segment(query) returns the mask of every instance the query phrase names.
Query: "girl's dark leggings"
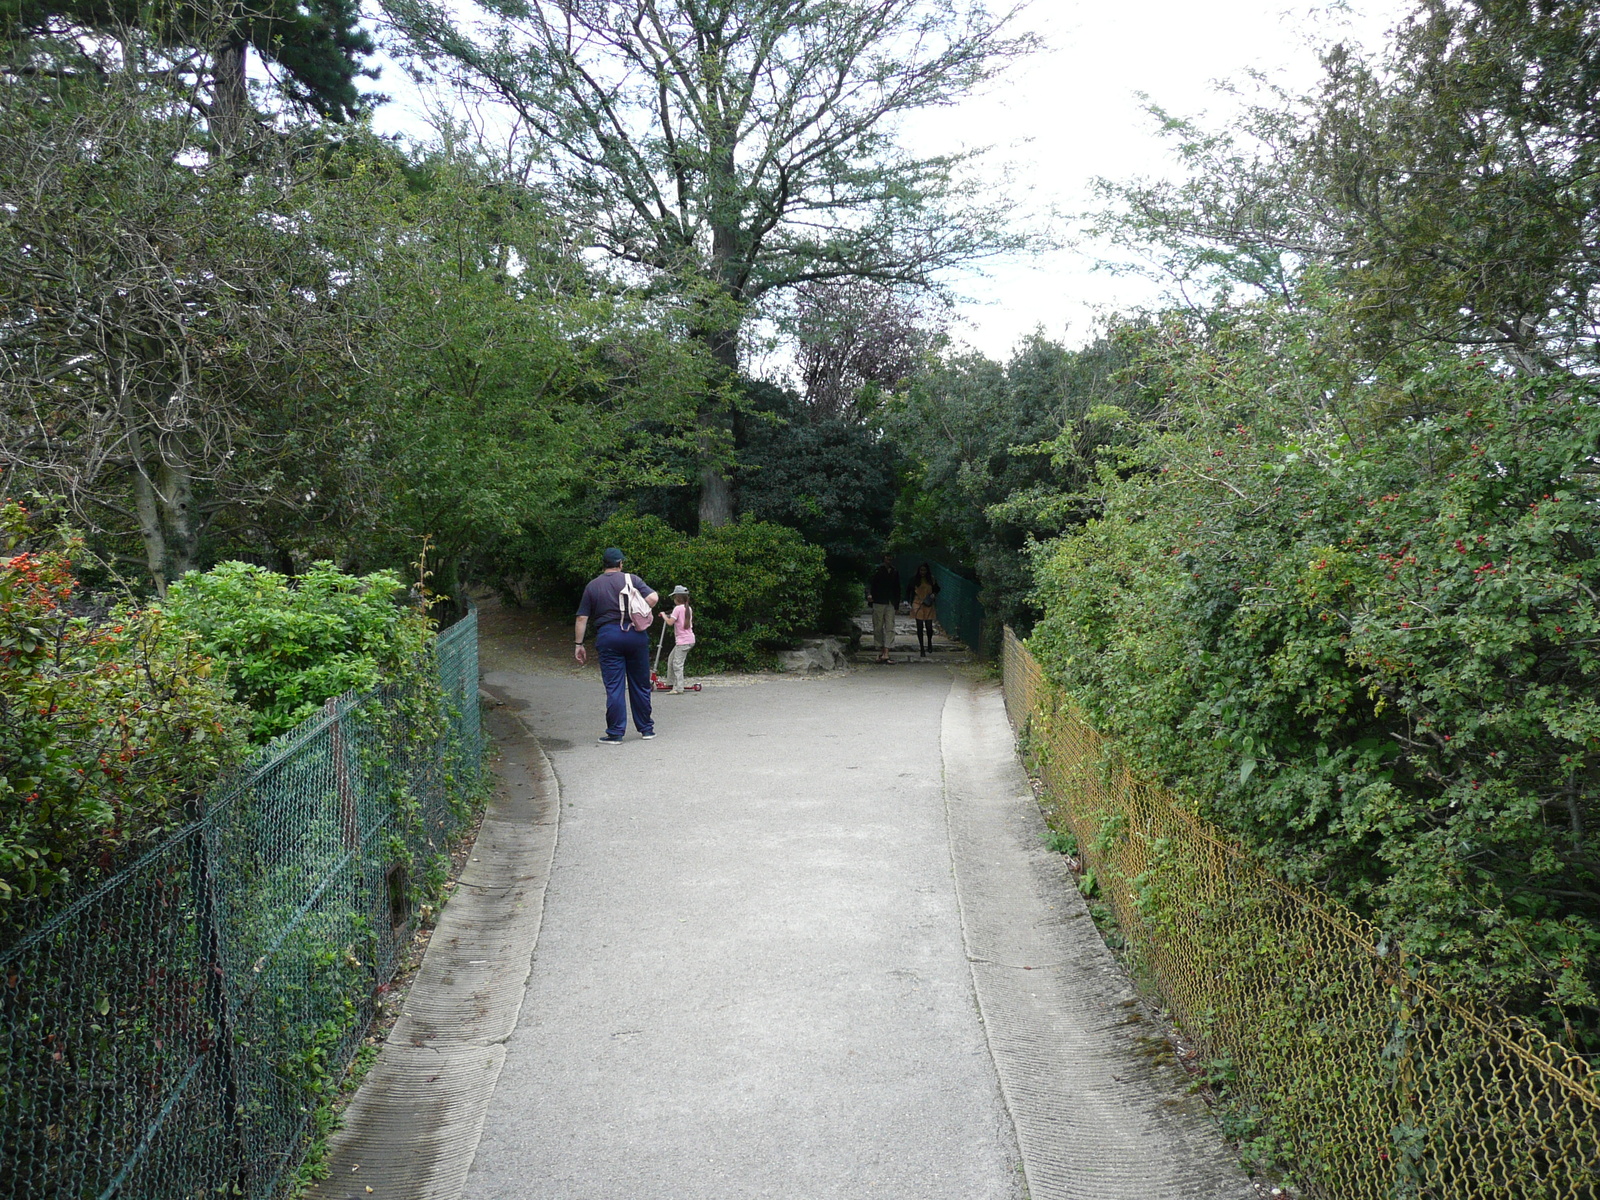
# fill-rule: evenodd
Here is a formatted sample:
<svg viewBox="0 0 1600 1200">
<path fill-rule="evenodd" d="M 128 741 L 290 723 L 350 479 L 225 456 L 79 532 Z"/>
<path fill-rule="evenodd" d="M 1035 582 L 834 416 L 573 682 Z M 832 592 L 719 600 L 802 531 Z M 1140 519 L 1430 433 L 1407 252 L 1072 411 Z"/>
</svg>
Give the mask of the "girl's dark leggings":
<svg viewBox="0 0 1600 1200">
<path fill-rule="evenodd" d="M 922 620 L 918 619 L 915 623 L 919 649 L 931 651 L 933 647 L 934 625 L 933 620 Z"/>
</svg>

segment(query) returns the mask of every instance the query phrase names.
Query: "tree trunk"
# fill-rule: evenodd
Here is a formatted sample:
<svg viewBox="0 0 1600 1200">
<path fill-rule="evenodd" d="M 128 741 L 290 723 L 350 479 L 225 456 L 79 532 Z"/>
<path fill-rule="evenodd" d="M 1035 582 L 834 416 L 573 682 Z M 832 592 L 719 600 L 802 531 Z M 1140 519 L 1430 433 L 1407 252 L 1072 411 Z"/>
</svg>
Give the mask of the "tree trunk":
<svg viewBox="0 0 1600 1200">
<path fill-rule="evenodd" d="M 700 530 L 719 528 L 732 522 L 734 515 L 734 498 L 730 479 L 722 463 L 719 448 L 725 445 L 731 430 L 731 423 L 726 412 L 719 410 L 702 412 L 698 419 L 700 427 L 699 446 L 701 463 L 698 517 Z"/>
<path fill-rule="evenodd" d="M 178 579 L 198 565 L 199 533 L 194 514 L 192 473 L 186 464 L 164 461 L 160 468 L 160 498 L 167 535 L 168 568 L 172 579 Z"/>
<path fill-rule="evenodd" d="M 121 362 L 116 361 L 108 381 L 115 390 L 132 463 L 134 499 L 147 566 L 158 597 L 165 598 L 167 582 L 167 547 L 158 505 L 156 489 L 150 473 L 151 466 L 146 456 L 146 443 L 138 409 L 128 389 Z"/>
<path fill-rule="evenodd" d="M 135 462 L 133 485 L 141 538 L 144 547 L 147 565 L 158 597 L 164 598 L 167 590 L 166 549 L 165 538 L 157 505 L 155 489 L 147 472 L 147 466 L 141 455 Z"/>
<path fill-rule="evenodd" d="M 719 528 L 732 522 L 735 514 L 734 496 L 728 469 L 732 438 L 732 415 L 719 393 L 723 387 L 736 385 L 738 376 L 738 327 L 727 327 L 727 312 L 713 310 L 711 323 L 698 334 L 706 345 L 715 364 L 714 385 L 698 418 L 699 430 L 698 444 L 700 494 L 698 514 L 700 530 Z M 726 257 L 729 232 L 719 229 L 713 235 L 714 256 Z"/>
<path fill-rule="evenodd" d="M 248 131 L 253 114 L 248 93 L 246 62 L 248 45 L 242 41 L 221 46 L 216 50 L 213 83 L 213 103 L 210 122 L 212 135 L 221 146 L 228 147 L 236 145 Z"/>
<path fill-rule="evenodd" d="M 273 569 L 286 578 L 291 580 L 297 577 L 296 563 L 292 551 L 281 543 L 275 540 L 269 539 L 266 543 L 266 550 L 265 557 L 269 558 L 274 564 Z"/>
</svg>

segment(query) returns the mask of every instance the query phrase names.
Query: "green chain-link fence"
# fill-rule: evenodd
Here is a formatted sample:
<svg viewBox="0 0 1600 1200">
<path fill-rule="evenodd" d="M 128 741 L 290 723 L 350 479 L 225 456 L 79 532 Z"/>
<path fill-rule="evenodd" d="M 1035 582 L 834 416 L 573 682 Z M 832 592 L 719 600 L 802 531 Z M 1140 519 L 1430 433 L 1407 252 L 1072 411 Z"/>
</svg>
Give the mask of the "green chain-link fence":
<svg viewBox="0 0 1600 1200">
<path fill-rule="evenodd" d="M 440 687 L 392 687 L 331 702 L 322 714 L 275 741 L 209 798 L 203 816 L 0 953 L 0 1197 L 10 1200 L 275 1196 L 300 1154 L 309 1117 L 357 1049 L 414 924 L 414 897 L 447 867 L 446 850 L 481 770 L 476 616 L 469 613 L 435 642 Z"/>
</svg>

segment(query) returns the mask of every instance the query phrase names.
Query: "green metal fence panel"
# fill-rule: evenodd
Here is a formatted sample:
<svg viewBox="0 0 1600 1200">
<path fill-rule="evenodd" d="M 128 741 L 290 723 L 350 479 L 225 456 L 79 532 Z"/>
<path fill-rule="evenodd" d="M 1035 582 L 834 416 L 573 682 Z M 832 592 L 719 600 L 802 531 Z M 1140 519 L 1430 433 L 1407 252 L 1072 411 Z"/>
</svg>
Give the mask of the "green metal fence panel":
<svg viewBox="0 0 1600 1200">
<path fill-rule="evenodd" d="M 441 685 L 451 708 L 451 717 L 455 736 L 464 753 L 470 754 L 472 763 L 481 761 L 483 744 L 478 697 L 479 662 L 478 655 L 478 628 L 476 610 L 471 608 L 462 619 L 440 633 L 436 642 Z"/>
<path fill-rule="evenodd" d="M 985 652 L 983 633 L 985 624 L 985 612 L 978 599 L 979 591 L 978 584 L 941 564 L 933 563 L 932 567 L 935 580 L 941 588 L 936 602 L 940 623 L 948 634 L 958 639 L 975 653 L 981 654 Z"/>
<path fill-rule="evenodd" d="M 300 1157 L 308 1119 L 356 1051 L 414 925 L 413 885 L 437 872 L 481 768 L 476 615 L 471 613 L 436 639 L 439 689 L 392 687 L 331 702 L 322 714 L 273 742 L 208 799 L 203 816 L 0 953 L 0 1199 L 183 1200 L 218 1194 L 273 1198 Z M 441 704 L 447 733 L 438 735 Z"/>
</svg>

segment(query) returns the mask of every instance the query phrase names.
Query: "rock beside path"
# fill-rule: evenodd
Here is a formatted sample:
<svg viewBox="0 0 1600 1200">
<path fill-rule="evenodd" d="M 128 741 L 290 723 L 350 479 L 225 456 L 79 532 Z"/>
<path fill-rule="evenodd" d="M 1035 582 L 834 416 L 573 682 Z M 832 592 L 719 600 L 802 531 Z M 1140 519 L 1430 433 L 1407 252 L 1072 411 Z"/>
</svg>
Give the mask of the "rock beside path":
<svg viewBox="0 0 1600 1200">
<path fill-rule="evenodd" d="M 832 636 L 818 639 L 807 639 L 798 649 L 781 652 L 778 657 L 778 670 L 788 673 L 802 673 L 816 671 L 833 671 L 842 670 L 849 666 L 849 656 L 841 640 Z"/>
</svg>

